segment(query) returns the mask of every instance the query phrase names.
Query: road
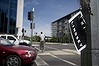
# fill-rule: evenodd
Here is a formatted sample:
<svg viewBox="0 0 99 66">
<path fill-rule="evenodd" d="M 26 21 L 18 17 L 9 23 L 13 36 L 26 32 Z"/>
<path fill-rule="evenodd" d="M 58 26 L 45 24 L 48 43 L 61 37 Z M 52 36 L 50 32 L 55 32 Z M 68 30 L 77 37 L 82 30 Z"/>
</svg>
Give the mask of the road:
<svg viewBox="0 0 99 66">
<path fill-rule="evenodd" d="M 74 45 L 72 44 L 66 43 L 68 44 L 64 43 L 66 44 L 51 43 L 47 43 L 45 46 L 45 51 L 43 52 L 38 51 L 38 55 L 34 63 L 29 65 L 23 65 L 26 66 L 81 66 L 80 63 L 80 56 L 75 49 Z M 33 46 L 35 46 L 39 51 L 39 43 L 34 43 Z"/>
<path fill-rule="evenodd" d="M 65 44 L 67 43 L 63 44 L 57 44 L 53 43 L 55 44 L 51 43 L 52 44 L 47 43 L 45 46 L 45 51 L 44 52 L 40 52 L 39 50 L 38 55 L 36 59 L 34 64 L 30 66 L 81 66 L 80 63 L 80 56 L 75 49 L 74 45 L 72 44 Z M 33 45 L 39 49 L 39 44 L 37 43 Z"/>
</svg>

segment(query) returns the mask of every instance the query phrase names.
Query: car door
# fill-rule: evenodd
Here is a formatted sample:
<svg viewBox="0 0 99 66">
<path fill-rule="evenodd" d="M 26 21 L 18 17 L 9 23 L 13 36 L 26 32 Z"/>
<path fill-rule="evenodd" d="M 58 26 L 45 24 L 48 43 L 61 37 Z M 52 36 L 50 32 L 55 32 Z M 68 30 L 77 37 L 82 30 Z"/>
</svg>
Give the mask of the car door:
<svg viewBox="0 0 99 66">
<path fill-rule="evenodd" d="M 0 47 L 0 63 L 2 61 L 2 57 L 3 53 L 1 46 Z"/>
<path fill-rule="evenodd" d="M 5 53 L 4 47 L 3 49 L 1 42 L 2 40 L 0 38 L 0 62 L 3 62 L 3 59 L 5 55 L 4 53 Z"/>
</svg>

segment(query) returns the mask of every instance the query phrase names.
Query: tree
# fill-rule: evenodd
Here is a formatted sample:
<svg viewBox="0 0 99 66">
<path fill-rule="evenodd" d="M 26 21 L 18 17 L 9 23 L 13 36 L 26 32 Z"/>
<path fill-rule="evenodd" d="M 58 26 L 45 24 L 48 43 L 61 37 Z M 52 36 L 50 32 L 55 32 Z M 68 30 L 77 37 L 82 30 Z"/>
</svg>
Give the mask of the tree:
<svg viewBox="0 0 99 66">
<path fill-rule="evenodd" d="M 33 41 L 38 42 L 40 42 L 40 37 L 38 36 L 33 36 L 34 41 L 33 39 Z"/>
</svg>

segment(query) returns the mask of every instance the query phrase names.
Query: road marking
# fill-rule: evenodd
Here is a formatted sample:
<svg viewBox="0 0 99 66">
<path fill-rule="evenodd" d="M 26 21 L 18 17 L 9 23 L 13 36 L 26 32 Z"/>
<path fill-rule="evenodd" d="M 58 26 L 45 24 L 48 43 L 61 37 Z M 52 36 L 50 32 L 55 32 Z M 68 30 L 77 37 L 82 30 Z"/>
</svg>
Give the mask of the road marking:
<svg viewBox="0 0 99 66">
<path fill-rule="evenodd" d="M 49 51 L 51 54 L 56 55 L 76 55 L 74 53 L 66 52 L 59 50 L 55 51 Z"/>
<path fill-rule="evenodd" d="M 59 49 L 47 46 L 45 46 L 45 47 L 56 50 L 60 50 Z"/>
<path fill-rule="evenodd" d="M 58 50 L 56 51 L 48 51 L 42 52 L 38 52 L 38 55 L 51 55 L 49 54 L 58 55 L 76 55 L 76 54 L 68 52 L 60 51 L 62 50 Z"/>
<path fill-rule="evenodd" d="M 62 61 L 67 63 L 73 65 L 73 66 L 78 66 L 78 65 L 72 62 L 68 61 L 68 60 L 64 60 L 65 59 L 59 58 L 59 57 L 55 56 L 56 54 L 55 55 L 53 53 L 56 53 L 56 52 L 49 51 L 49 52 L 40 53 L 39 55 L 49 55 Z M 58 53 L 61 53 L 61 54 L 64 55 L 64 54 L 61 53 L 61 52 L 58 52 Z M 59 54 L 57 54 L 58 56 Z M 65 55 L 66 55 L 66 54 Z M 68 54 L 67 55 L 68 55 Z"/>
<path fill-rule="evenodd" d="M 45 46 L 48 48 L 54 49 L 54 51 L 46 51 L 41 53 L 40 51 L 38 54 L 39 55 L 49 55 L 62 61 L 74 66 L 78 66 L 78 65 L 74 63 L 67 60 L 65 60 L 54 55 L 77 55 L 75 50 L 65 49 L 60 50 L 56 48 Z M 38 64 L 37 62 L 38 66 L 43 65 L 44 66 L 48 65 L 49 66 L 44 60 L 44 62 L 40 62 L 40 64 L 37 60 Z M 45 64 L 42 64 L 43 63 Z"/>
<path fill-rule="evenodd" d="M 51 55 L 51 56 L 60 60 L 69 64 L 73 65 L 74 66 L 78 66 L 78 65 L 74 63 L 63 59 L 56 56 L 52 54 Z"/>
<path fill-rule="evenodd" d="M 65 56 L 67 54 L 71 54 L 74 55 L 76 54 L 81 55 L 79 54 L 78 54 L 76 50 L 66 49 L 59 50 L 59 49 L 51 47 L 45 46 L 48 48 L 53 49 L 58 51 L 62 51 L 65 52 Z M 55 53 L 56 55 L 56 52 Z M 62 54 L 62 53 L 61 52 L 61 54 Z"/>
<path fill-rule="evenodd" d="M 61 49 L 62 51 L 72 53 L 79 55 L 80 55 L 76 50 L 66 49 Z"/>
<path fill-rule="evenodd" d="M 49 66 L 47 63 L 38 56 L 37 57 L 35 61 L 35 62 L 37 65 L 38 66 Z"/>
<path fill-rule="evenodd" d="M 45 51 L 43 52 L 39 52 L 38 55 L 50 55 L 49 51 Z"/>
</svg>

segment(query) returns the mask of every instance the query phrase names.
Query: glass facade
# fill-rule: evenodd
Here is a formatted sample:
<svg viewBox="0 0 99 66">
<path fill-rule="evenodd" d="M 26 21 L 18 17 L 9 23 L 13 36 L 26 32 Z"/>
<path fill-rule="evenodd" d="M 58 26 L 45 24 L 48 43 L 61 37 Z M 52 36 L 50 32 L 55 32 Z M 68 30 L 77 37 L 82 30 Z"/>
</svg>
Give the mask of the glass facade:
<svg viewBox="0 0 99 66">
<path fill-rule="evenodd" d="M 3 33 L 11 34 L 15 34 L 16 26 L 16 22 L 17 8 L 17 0 L 0 0 L 0 33 L 5 34 Z"/>
</svg>

